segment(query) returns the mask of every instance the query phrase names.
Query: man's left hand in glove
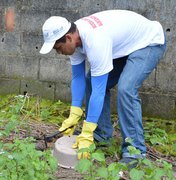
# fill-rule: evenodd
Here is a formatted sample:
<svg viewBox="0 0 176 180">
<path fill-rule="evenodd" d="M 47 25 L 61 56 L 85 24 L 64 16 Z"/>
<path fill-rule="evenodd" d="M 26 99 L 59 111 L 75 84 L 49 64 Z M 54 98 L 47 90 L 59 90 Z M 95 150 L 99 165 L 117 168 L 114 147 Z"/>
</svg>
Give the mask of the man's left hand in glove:
<svg viewBox="0 0 176 180">
<path fill-rule="evenodd" d="M 95 143 L 94 142 L 93 133 L 97 126 L 97 124 L 85 121 L 84 121 L 83 125 L 82 132 L 77 138 L 75 144 L 73 144 L 72 148 L 78 148 L 79 150 L 85 148 L 89 148 L 91 144 Z M 78 159 L 85 158 L 89 158 L 90 156 L 89 152 L 78 152 Z"/>
</svg>

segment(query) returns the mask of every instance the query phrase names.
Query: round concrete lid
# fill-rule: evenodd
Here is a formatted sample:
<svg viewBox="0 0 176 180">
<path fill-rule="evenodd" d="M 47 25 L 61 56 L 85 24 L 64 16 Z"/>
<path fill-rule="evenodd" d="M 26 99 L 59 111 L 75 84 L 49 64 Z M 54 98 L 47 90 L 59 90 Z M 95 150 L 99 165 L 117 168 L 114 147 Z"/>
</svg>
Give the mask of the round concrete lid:
<svg viewBox="0 0 176 180">
<path fill-rule="evenodd" d="M 65 168 L 74 168 L 78 162 L 77 155 L 77 149 L 73 149 L 72 146 L 75 143 L 77 135 L 73 135 L 71 136 L 64 136 L 58 139 L 55 143 L 54 149 L 53 151 L 53 155 L 58 161 L 58 165 Z"/>
</svg>

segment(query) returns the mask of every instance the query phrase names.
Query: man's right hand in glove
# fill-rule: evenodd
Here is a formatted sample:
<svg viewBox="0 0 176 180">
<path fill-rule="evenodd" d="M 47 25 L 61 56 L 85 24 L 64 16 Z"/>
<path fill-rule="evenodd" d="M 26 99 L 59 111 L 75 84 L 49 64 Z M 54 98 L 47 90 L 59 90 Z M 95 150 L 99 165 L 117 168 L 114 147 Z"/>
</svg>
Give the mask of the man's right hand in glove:
<svg viewBox="0 0 176 180">
<path fill-rule="evenodd" d="M 62 133 L 65 135 L 71 135 L 73 134 L 75 129 L 77 125 L 79 120 L 81 119 L 83 112 L 81 108 L 73 106 L 71 106 L 69 118 L 63 121 L 61 128 L 59 130 L 60 132 L 64 131 L 64 132 Z M 63 130 L 67 130 L 65 131 Z"/>
</svg>

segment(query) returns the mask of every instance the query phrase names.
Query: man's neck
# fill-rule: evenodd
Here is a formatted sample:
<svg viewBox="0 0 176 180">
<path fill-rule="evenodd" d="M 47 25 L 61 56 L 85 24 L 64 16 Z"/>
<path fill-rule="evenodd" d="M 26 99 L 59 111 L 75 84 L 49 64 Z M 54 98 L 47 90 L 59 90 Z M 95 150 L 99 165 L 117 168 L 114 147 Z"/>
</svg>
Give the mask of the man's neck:
<svg viewBox="0 0 176 180">
<path fill-rule="evenodd" d="M 76 43 L 76 47 L 82 47 L 82 43 L 79 33 L 78 29 L 76 29 L 75 35 Z"/>
</svg>

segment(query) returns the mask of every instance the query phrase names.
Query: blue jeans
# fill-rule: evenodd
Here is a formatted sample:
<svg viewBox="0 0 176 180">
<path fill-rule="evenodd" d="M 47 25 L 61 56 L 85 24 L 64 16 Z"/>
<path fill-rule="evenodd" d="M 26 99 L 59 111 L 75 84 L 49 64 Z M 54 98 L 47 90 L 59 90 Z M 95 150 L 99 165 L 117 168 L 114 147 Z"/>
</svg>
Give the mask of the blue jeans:
<svg viewBox="0 0 176 180">
<path fill-rule="evenodd" d="M 140 157 L 140 155 L 130 155 L 127 148 L 129 144 L 124 141 L 127 137 L 132 139 L 132 145 L 141 151 L 141 156 L 145 156 L 146 152 L 146 148 L 144 139 L 144 135 L 142 121 L 141 101 L 138 94 L 138 91 L 141 86 L 143 82 L 150 74 L 155 68 L 164 54 L 166 48 L 166 44 L 162 45 L 150 46 L 136 51 L 125 57 L 113 60 L 113 70 L 109 74 L 104 103 L 103 109 L 101 113 L 100 117 L 98 121 L 98 125 L 94 133 L 94 139 L 98 141 L 107 141 L 112 138 L 113 129 L 110 117 L 110 89 L 117 84 L 117 109 L 122 137 L 122 157 Z M 86 104 L 88 104 L 91 92 L 91 75 L 88 71 L 87 77 L 86 100 Z"/>
</svg>

